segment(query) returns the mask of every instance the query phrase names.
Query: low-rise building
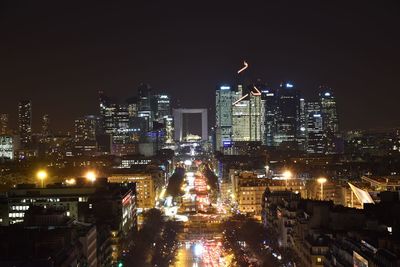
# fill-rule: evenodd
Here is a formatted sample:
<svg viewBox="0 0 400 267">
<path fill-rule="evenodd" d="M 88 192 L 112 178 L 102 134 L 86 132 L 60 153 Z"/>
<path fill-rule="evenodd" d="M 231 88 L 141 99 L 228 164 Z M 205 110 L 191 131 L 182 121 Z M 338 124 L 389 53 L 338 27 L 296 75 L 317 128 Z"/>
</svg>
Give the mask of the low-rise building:
<svg viewBox="0 0 400 267">
<path fill-rule="evenodd" d="M 242 172 L 232 176 L 232 191 L 235 197 L 236 202 L 238 205 L 238 210 L 242 213 L 246 213 L 253 214 L 258 216 L 261 215 L 262 205 L 262 197 L 267 186 L 268 187 L 269 179 L 263 178 L 259 178 L 255 173 L 251 172 Z"/>
<path fill-rule="evenodd" d="M 145 173 L 123 172 L 114 172 L 113 174 L 109 175 L 108 180 L 109 183 L 136 183 L 137 203 L 137 207 L 140 209 L 150 209 L 155 207 L 156 199 L 156 188 L 153 177 L 149 174 Z"/>
</svg>

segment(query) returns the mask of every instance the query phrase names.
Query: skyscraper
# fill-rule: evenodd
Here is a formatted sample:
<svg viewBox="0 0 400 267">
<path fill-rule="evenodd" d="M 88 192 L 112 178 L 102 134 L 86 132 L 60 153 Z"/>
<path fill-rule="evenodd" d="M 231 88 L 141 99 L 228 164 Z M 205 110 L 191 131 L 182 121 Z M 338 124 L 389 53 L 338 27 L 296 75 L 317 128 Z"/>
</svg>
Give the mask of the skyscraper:
<svg viewBox="0 0 400 267">
<path fill-rule="evenodd" d="M 87 115 L 86 116 L 79 118 L 75 120 L 75 131 L 74 138 L 75 142 L 94 141 L 96 140 L 96 135 L 99 133 L 101 121 L 99 116 Z"/>
<path fill-rule="evenodd" d="M 50 119 L 48 114 L 44 114 L 46 115 L 43 115 L 42 120 L 42 135 L 43 137 L 47 137 L 50 133 Z"/>
<path fill-rule="evenodd" d="M 277 146 L 281 146 L 281 145 L 292 148 L 297 145 L 297 139 L 300 126 L 300 98 L 299 91 L 293 87 L 295 86 L 288 82 L 283 82 L 280 86 L 277 99 L 278 103 L 277 118 L 277 129 L 276 133 L 274 137 L 274 144 Z"/>
<path fill-rule="evenodd" d="M 264 137 L 264 129 L 265 111 L 264 102 L 261 97 L 261 91 L 257 87 L 252 85 L 252 89 L 249 89 L 249 93 L 247 93 L 232 103 L 232 141 L 262 141 Z"/>
<path fill-rule="evenodd" d="M 333 154 L 337 152 L 336 145 L 336 140 L 338 136 L 339 132 L 339 124 L 338 120 L 337 111 L 336 99 L 333 92 L 330 88 L 321 85 L 319 94 L 321 106 L 321 111 L 323 118 L 323 127 L 325 138 L 325 145 L 327 154 Z"/>
<path fill-rule="evenodd" d="M 8 114 L 2 113 L 4 114 L 0 114 L 0 135 L 4 135 L 8 133 L 9 129 L 8 128 L 8 120 L 9 122 Z"/>
<path fill-rule="evenodd" d="M 277 114 L 278 110 L 277 101 L 277 93 L 275 89 L 270 88 L 266 88 L 262 90 L 262 98 L 264 102 L 265 109 L 264 138 L 263 143 L 268 146 L 274 146 L 274 137 L 276 133 L 277 129 Z"/>
<path fill-rule="evenodd" d="M 306 107 L 307 121 L 307 136 L 306 149 L 307 153 L 314 153 L 321 154 L 325 152 L 324 140 L 323 119 L 321 109 L 321 105 L 319 101 L 312 101 L 307 103 Z"/>
<path fill-rule="evenodd" d="M 145 122 L 145 127 L 144 131 L 150 131 L 152 128 L 155 114 L 154 113 L 155 105 L 152 100 L 154 99 L 152 94 L 152 90 L 150 86 L 150 85 L 142 83 L 139 87 L 138 90 L 138 117 L 142 118 Z"/>
<path fill-rule="evenodd" d="M 232 105 L 234 97 L 235 92 L 231 88 L 231 87 L 227 85 L 219 86 L 216 92 L 216 125 L 215 129 L 216 139 L 216 150 L 219 151 L 224 144 L 229 145 L 232 139 Z"/>
<path fill-rule="evenodd" d="M 83 117 L 82 117 L 75 120 L 74 148 L 74 153 L 77 155 L 94 155 L 98 150 L 98 146 L 97 142 L 96 137 L 99 132 L 101 124 L 101 120 L 99 116 L 88 115 Z"/>
<path fill-rule="evenodd" d="M 99 105 L 100 109 L 101 127 L 101 131 L 104 133 L 109 134 L 113 134 L 115 130 L 115 117 L 117 110 L 117 105 L 109 97 L 105 95 L 103 91 L 99 91 Z"/>
<path fill-rule="evenodd" d="M 299 123 L 297 137 L 297 141 L 299 145 L 300 150 L 304 151 L 306 150 L 307 132 L 307 104 L 304 98 L 300 98 L 299 101 Z"/>
<path fill-rule="evenodd" d="M 128 105 L 117 105 L 116 107 L 116 111 L 114 115 L 114 128 L 112 132 L 113 134 L 113 143 L 118 144 L 125 144 L 129 142 L 131 134 L 129 128 L 129 122 L 130 122 Z"/>
<path fill-rule="evenodd" d="M 164 93 L 162 94 L 158 94 L 153 97 L 155 97 L 156 105 L 156 109 L 155 120 L 162 123 L 167 116 L 171 117 L 172 115 L 171 103 L 171 99 L 170 95 Z"/>
<path fill-rule="evenodd" d="M 31 145 L 32 137 L 32 109 L 31 102 L 27 100 L 23 100 L 25 101 L 20 101 L 18 105 L 18 127 L 20 139 L 21 147 L 23 148 L 27 148 Z"/>
</svg>

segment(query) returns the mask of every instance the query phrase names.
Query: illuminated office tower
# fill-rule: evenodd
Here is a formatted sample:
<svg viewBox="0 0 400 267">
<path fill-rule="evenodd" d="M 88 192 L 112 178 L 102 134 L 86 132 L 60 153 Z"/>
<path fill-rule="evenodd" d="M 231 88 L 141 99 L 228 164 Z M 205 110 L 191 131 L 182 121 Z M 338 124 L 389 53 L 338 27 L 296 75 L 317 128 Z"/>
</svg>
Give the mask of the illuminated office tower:
<svg viewBox="0 0 400 267">
<path fill-rule="evenodd" d="M 74 138 L 75 142 L 94 141 L 96 140 L 96 136 L 99 132 L 99 128 L 101 123 L 100 117 L 92 115 L 89 115 L 82 117 L 75 120 L 75 133 Z"/>
<path fill-rule="evenodd" d="M 274 146 L 294 147 L 298 147 L 297 142 L 298 133 L 300 125 L 300 102 L 299 91 L 293 87 L 295 86 L 289 82 L 285 82 L 280 85 L 277 94 L 278 111 L 277 114 L 277 122 L 276 126 L 277 128 L 276 133 L 274 137 Z"/>
<path fill-rule="evenodd" d="M 306 105 L 307 123 L 307 133 L 306 152 L 314 154 L 321 154 L 325 152 L 324 137 L 323 122 L 323 118 L 321 110 L 321 104 L 317 101 L 312 102 L 308 102 Z"/>
<path fill-rule="evenodd" d="M 277 129 L 277 114 L 278 110 L 277 101 L 277 95 L 276 90 L 269 88 L 265 88 L 261 91 L 262 93 L 262 98 L 264 102 L 265 111 L 264 128 L 264 137 L 263 144 L 267 145 L 268 146 L 274 146 L 274 137 L 276 133 Z"/>
<path fill-rule="evenodd" d="M 233 102 L 232 107 L 232 141 L 262 141 L 264 137 L 264 131 L 265 109 L 264 102 L 261 97 L 261 91 L 254 87 L 248 91 L 249 92 Z"/>
<path fill-rule="evenodd" d="M 86 116 L 82 117 L 75 120 L 74 150 L 76 155 L 94 155 L 98 150 L 98 145 L 96 139 L 96 135 L 100 133 L 99 131 L 101 126 L 101 121 L 100 117 L 91 115 Z"/>
<path fill-rule="evenodd" d="M 162 123 L 165 117 L 171 117 L 172 113 L 171 106 L 171 99 L 170 95 L 166 94 L 158 94 L 154 96 L 155 106 L 156 104 L 155 113 L 155 120 Z"/>
<path fill-rule="evenodd" d="M 112 101 L 109 97 L 105 95 L 103 91 L 99 91 L 99 104 L 100 110 L 101 126 L 101 130 L 103 133 L 110 134 L 112 135 L 115 131 L 115 118 L 117 111 L 117 104 Z"/>
<path fill-rule="evenodd" d="M 48 114 L 44 114 L 46 115 L 43 115 L 42 120 L 42 135 L 43 137 L 47 137 L 50 133 L 50 119 Z"/>
<path fill-rule="evenodd" d="M 8 133 L 9 129 L 8 130 L 8 125 L 9 119 L 8 114 L 3 113 L 5 114 L 0 114 L 0 135 L 4 135 Z"/>
<path fill-rule="evenodd" d="M 336 99 L 333 92 L 330 88 L 321 86 L 320 88 L 320 94 L 319 94 L 321 106 L 321 111 L 323 118 L 323 127 L 325 138 L 325 149 L 326 149 L 325 153 L 329 154 L 333 154 L 337 152 L 336 145 L 336 140 L 338 136 L 339 132 L 339 124 L 338 120 L 337 111 Z"/>
<path fill-rule="evenodd" d="M 18 105 L 18 130 L 20 138 L 20 143 L 22 148 L 29 148 L 31 144 L 32 138 L 32 106 L 30 101 L 24 100 L 26 101 L 20 101 Z"/>
<path fill-rule="evenodd" d="M 131 134 L 129 126 L 130 122 L 129 111 L 129 106 L 127 105 L 117 105 L 116 107 L 116 111 L 114 115 L 114 120 L 113 139 L 113 143 L 121 144 L 125 144 L 129 142 Z"/>
<path fill-rule="evenodd" d="M 306 150 L 307 132 L 307 106 L 306 102 L 304 98 L 300 98 L 299 101 L 299 121 L 298 119 L 299 124 L 297 134 L 297 140 L 300 150 Z"/>
<path fill-rule="evenodd" d="M 0 159 L 6 159 L 10 160 L 14 159 L 14 154 L 16 146 L 15 137 L 8 135 L 0 135 Z"/>
<path fill-rule="evenodd" d="M 216 150 L 219 151 L 224 145 L 228 147 L 231 143 L 232 137 L 232 105 L 235 93 L 230 86 L 224 85 L 219 87 L 216 91 L 216 125 L 215 129 L 216 141 Z"/>
<path fill-rule="evenodd" d="M 100 112 L 101 128 L 101 132 L 112 136 L 113 143 L 120 144 L 124 144 L 129 142 L 131 134 L 130 128 L 130 124 L 131 116 L 134 116 L 136 112 L 135 107 L 131 104 L 118 104 L 113 101 L 109 97 L 105 96 L 103 92 L 100 92 L 99 96 Z"/>
<path fill-rule="evenodd" d="M 150 85 L 142 83 L 139 87 L 138 90 L 138 117 L 142 118 L 145 122 L 145 124 L 144 131 L 148 131 L 152 129 L 153 125 L 154 117 L 154 108 L 155 110 L 152 94 L 152 90 L 150 86 Z"/>
</svg>

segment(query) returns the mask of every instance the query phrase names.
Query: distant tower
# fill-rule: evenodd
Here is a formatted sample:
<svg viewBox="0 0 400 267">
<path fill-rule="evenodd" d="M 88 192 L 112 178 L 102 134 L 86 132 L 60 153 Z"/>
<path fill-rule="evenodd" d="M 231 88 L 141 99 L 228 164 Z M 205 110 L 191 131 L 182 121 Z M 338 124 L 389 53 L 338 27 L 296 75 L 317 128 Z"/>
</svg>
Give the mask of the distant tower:
<svg viewBox="0 0 400 267">
<path fill-rule="evenodd" d="M 156 101 L 156 109 L 155 120 L 157 120 L 159 122 L 163 122 L 164 118 L 168 116 L 169 117 L 171 117 L 172 113 L 171 104 L 171 96 L 167 94 L 163 93 L 162 94 L 158 94 L 154 96 Z"/>
<path fill-rule="evenodd" d="M 277 125 L 277 132 L 274 138 L 274 144 L 278 146 L 282 144 L 291 146 L 296 145 L 297 141 L 298 134 L 300 126 L 300 96 L 299 91 L 295 89 L 293 84 L 288 82 L 283 82 L 280 87 L 278 91 L 278 96 L 277 100 L 278 102 Z"/>
<path fill-rule="evenodd" d="M 323 154 L 325 151 L 324 141 L 323 120 L 320 103 L 317 101 L 311 101 L 307 103 L 306 107 L 307 121 L 307 144 L 306 149 L 308 153 L 317 154 Z"/>
<path fill-rule="evenodd" d="M 337 110 L 336 99 L 333 92 L 330 88 L 321 85 L 320 90 L 320 95 L 321 111 L 323 119 L 323 128 L 326 141 L 325 142 L 326 149 L 325 153 L 329 154 L 333 154 L 337 152 L 336 145 L 336 140 L 338 136 L 339 132 L 339 123 L 338 119 Z"/>
<path fill-rule="evenodd" d="M 145 123 L 145 131 L 148 131 L 152 129 L 155 114 L 154 99 L 150 85 L 143 83 L 141 83 L 138 88 L 138 115 L 139 117 L 144 119 Z"/>
<path fill-rule="evenodd" d="M 98 132 L 100 124 L 100 117 L 91 115 L 87 115 L 87 116 L 82 117 L 75 120 L 75 134 L 74 138 L 76 143 L 87 141 L 95 141 L 96 139 L 96 134 L 98 134 Z"/>
<path fill-rule="evenodd" d="M 261 88 L 262 96 L 261 96 L 264 103 L 265 111 L 264 125 L 264 129 L 263 144 L 270 146 L 274 146 L 274 136 L 276 135 L 277 129 L 276 124 L 277 126 L 277 116 L 278 108 L 277 103 L 278 105 L 277 91 L 272 88 L 268 88 L 264 87 L 266 88 Z"/>
<path fill-rule="evenodd" d="M 30 101 L 26 100 L 22 101 L 20 101 L 18 105 L 18 128 L 20 139 L 21 146 L 24 148 L 28 148 L 30 146 L 32 138 L 32 106 Z"/>
<path fill-rule="evenodd" d="M 42 136 L 45 137 L 49 136 L 50 134 L 50 119 L 48 114 L 44 114 L 46 115 L 43 115 L 42 120 Z"/>
<path fill-rule="evenodd" d="M 224 85 L 219 87 L 216 91 L 216 124 L 215 128 L 216 134 L 216 150 L 219 151 L 221 147 L 225 144 L 230 144 L 232 137 L 232 105 L 235 93 L 230 86 Z"/>
<path fill-rule="evenodd" d="M 8 123 L 9 119 L 8 114 L 3 113 L 5 114 L 0 114 L 0 135 L 4 135 L 8 133 Z"/>
<path fill-rule="evenodd" d="M 117 111 L 117 106 L 109 97 L 105 95 L 103 91 L 99 91 L 99 106 L 100 110 L 101 126 L 101 132 L 103 133 L 110 134 L 114 134 L 116 126 L 116 120 L 115 122 Z"/>
</svg>

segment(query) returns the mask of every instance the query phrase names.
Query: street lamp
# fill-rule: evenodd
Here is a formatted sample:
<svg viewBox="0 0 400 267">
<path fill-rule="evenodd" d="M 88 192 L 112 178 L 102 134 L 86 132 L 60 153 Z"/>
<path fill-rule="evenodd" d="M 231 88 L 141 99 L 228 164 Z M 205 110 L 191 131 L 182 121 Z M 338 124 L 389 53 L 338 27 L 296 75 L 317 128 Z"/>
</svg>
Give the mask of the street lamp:
<svg viewBox="0 0 400 267">
<path fill-rule="evenodd" d="M 96 179 L 97 177 L 95 172 L 93 171 L 88 171 L 87 173 L 86 171 L 85 178 L 93 183 Z"/>
<path fill-rule="evenodd" d="M 36 174 L 37 180 L 38 178 L 41 182 L 41 187 L 44 188 L 44 181 L 48 176 L 47 172 L 44 170 L 39 170 Z"/>
<path fill-rule="evenodd" d="M 291 179 L 293 174 L 292 173 L 290 170 L 287 170 L 283 172 L 283 176 L 285 181 L 285 186 L 287 190 L 288 183 L 288 180 Z"/>
<path fill-rule="evenodd" d="M 319 179 L 318 177 L 317 182 L 320 183 L 321 196 L 321 200 L 323 200 L 323 186 L 325 182 L 326 184 L 327 180 L 327 179 L 323 177 L 320 178 Z"/>
</svg>

